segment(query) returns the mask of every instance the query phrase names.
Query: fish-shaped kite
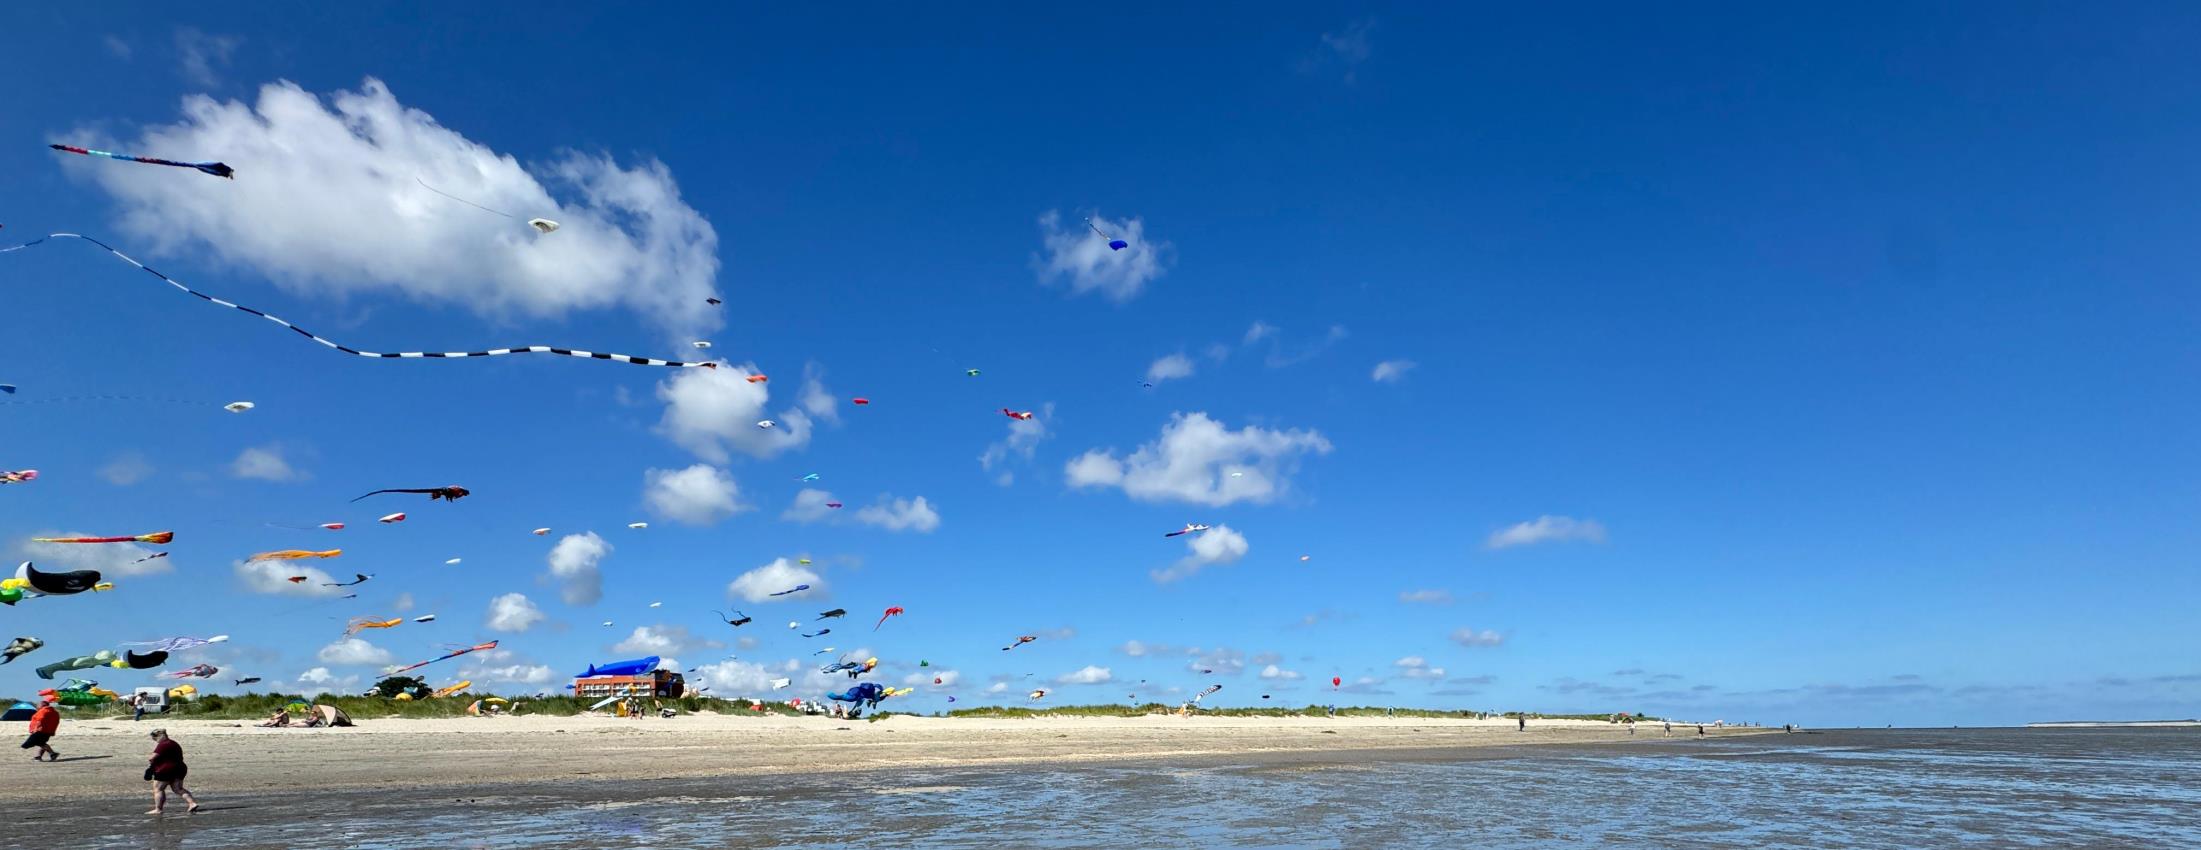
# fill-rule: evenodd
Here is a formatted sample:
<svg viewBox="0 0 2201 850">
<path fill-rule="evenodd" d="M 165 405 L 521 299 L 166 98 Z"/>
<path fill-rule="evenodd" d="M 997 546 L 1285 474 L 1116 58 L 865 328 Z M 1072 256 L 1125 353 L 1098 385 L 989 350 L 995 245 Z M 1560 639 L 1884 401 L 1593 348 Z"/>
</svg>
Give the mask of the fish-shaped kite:
<svg viewBox="0 0 2201 850">
<path fill-rule="evenodd" d="M 830 634 L 831 630 L 830 628 L 826 628 L 813 633 L 803 633 L 801 637 L 808 638 L 818 637 Z"/>
<path fill-rule="evenodd" d="M 210 678 L 220 673 L 220 668 L 210 664 L 202 663 L 183 670 L 164 672 L 156 675 L 166 678 L 182 679 L 189 678 Z"/>
<path fill-rule="evenodd" d="M 1003 647 L 1003 651 L 1012 650 L 1027 643 L 1037 640 L 1037 636 L 1029 635 L 1024 635 L 1017 638 L 1011 645 Z"/>
<path fill-rule="evenodd" d="M 4 650 L 0 650 L 0 664 L 9 663 L 23 655 L 41 648 L 45 644 L 41 639 L 34 637 L 15 637 Z"/>
<path fill-rule="evenodd" d="M 222 162 L 185 162 L 115 153 L 62 144 L 49 144 L 50 148 L 57 151 L 149 164 L 177 167 L 191 168 L 210 175 L 234 180 L 234 169 Z"/>
<path fill-rule="evenodd" d="M 233 680 L 233 684 L 239 686 L 257 683 L 262 681 L 261 677 L 246 677 L 239 679 Z"/>
<path fill-rule="evenodd" d="M 168 557 L 171 553 L 164 551 L 152 554 L 136 560 L 132 562 L 133 564 L 142 563 L 146 561 Z"/>
<path fill-rule="evenodd" d="M 373 491 L 351 500 L 356 502 L 375 495 L 387 493 L 414 494 L 428 494 L 432 501 L 441 500 L 454 502 L 469 495 L 471 491 L 464 487 L 454 485 L 445 487 L 425 488 L 392 488 Z"/>
<path fill-rule="evenodd" d="M 342 555 L 342 549 L 320 550 L 321 551 L 292 549 L 258 553 L 248 558 L 247 563 L 269 560 L 295 560 L 311 558 L 325 559 L 337 557 Z"/>
<path fill-rule="evenodd" d="M 807 584 L 802 584 L 788 590 L 767 594 L 774 597 L 788 595 L 810 589 L 811 586 Z"/>
<path fill-rule="evenodd" d="M 0 484 L 11 484 L 26 483 L 38 479 L 39 473 L 35 468 L 17 471 L 0 471 Z"/>
<path fill-rule="evenodd" d="M 33 538 L 33 542 L 48 543 L 75 544 L 140 543 L 163 545 L 171 543 L 174 537 L 173 532 L 164 531 L 147 534 L 131 536 L 58 538 Z"/>
</svg>

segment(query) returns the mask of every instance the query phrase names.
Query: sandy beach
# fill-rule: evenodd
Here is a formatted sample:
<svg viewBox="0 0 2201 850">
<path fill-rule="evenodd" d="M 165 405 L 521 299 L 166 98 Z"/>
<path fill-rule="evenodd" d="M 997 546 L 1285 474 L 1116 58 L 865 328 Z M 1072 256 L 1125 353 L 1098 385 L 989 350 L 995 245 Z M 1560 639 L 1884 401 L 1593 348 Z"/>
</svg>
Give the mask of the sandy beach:
<svg viewBox="0 0 2201 850">
<path fill-rule="evenodd" d="M 142 795 L 147 730 L 162 726 L 187 749 L 192 788 L 208 796 L 315 789 L 418 789 L 555 782 L 822 773 L 833 771 L 1092 763 L 1143 759 L 1292 758 L 1346 761 L 1363 751 L 1436 751 L 1532 744 L 1613 743 L 1631 739 L 1625 727 L 1592 721 L 1532 720 L 1524 733 L 1511 720 L 1258 717 L 1071 717 L 1016 719 L 889 717 L 878 722 L 702 714 L 674 718 L 534 717 L 427 719 L 360 719 L 357 727 L 336 729 L 261 729 L 235 721 L 128 719 L 66 723 L 55 742 L 65 761 L 47 765 L 14 758 L 0 772 L 0 799 L 12 802 Z M 1661 728 L 1649 723 L 1635 730 L 1638 741 L 1661 740 Z M 1708 735 L 1757 735 L 1767 730 L 1707 727 Z M 1675 726 L 1673 738 L 1695 737 L 1695 727 Z"/>
</svg>

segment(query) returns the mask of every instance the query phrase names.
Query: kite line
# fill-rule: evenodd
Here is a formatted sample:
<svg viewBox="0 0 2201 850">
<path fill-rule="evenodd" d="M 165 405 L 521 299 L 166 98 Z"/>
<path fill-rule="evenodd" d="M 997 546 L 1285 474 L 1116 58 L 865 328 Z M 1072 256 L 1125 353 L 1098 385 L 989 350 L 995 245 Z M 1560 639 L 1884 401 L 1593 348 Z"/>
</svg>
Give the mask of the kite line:
<svg viewBox="0 0 2201 850">
<path fill-rule="evenodd" d="M 326 347 L 355 356 L 390 359 L 439 359 L 499 356 L 517 354 L 542 353 L 651 366 L 687 368 L 716 368 L 717 362 L 675 361 L 547 346 L 521 346 L 466 352 L 393 352 L 381 353 L 359 350 L 314 334 L 285 320 L 250 307 L 234 303 L 197 291 L 94 238 L 74 233 L 54 233 L 46 237 L 8 248 L 0 248 L 1 255 L 41 244 L 52 238 L 72 238 L 91 243 L 183 292 L 211 303 L 243 312 L 277 324 Z"/>
</svg>

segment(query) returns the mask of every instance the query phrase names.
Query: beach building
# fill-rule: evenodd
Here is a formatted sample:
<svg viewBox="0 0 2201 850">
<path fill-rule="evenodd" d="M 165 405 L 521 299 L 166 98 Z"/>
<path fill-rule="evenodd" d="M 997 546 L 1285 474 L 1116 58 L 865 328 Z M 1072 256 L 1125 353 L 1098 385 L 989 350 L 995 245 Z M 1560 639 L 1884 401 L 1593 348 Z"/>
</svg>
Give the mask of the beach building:
<svg viewBox="0 0 2201 850">
<path fill-rule="evenodd" d="M 644 696 L 668 698 L 680 697 L 685 691 L 684 677 L 678 672 L 661 669 L 634 675 L 604 675 L 576 678 L 573 683 L 574 696 L 585 698 L 598 698 L 618 696 Z"/>
</svg>

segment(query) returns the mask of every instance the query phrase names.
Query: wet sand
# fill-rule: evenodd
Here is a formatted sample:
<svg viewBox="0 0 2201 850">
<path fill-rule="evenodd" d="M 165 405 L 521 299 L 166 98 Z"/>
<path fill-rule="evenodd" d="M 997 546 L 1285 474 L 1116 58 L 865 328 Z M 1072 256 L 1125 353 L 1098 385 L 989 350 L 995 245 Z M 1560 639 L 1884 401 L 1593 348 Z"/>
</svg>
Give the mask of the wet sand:
<svg viewBox="0 0 2201 850">
<path fill-rule="evenodd" d="M 832 773 L 851 770 L 944 769 L 1143 760 L 1350 760 L 1354 753 L 1628 741 L 1625 727 L 1586 721 L 1534 721 L 1521 733 L 1510 720 L 1399 718 L 1070 717 L 1021 719 L 890 717 L 879 722 L 723 715 L 703 714 L 671 718 L 548 717 L 361 720 L 358 727 L 342 729 L 262 729 L 231 721 L 196 720 L 67 722 L 54 743 L 66 760 L 48 765 L 23 758 L 0 763 L 0 800 L 12 812 L 36 809 L 39 802 L 69 801 L 72 806 L 142 798 L 148 788 L 141 777 L 152 727 L 164 727 L 186 750 L 192 790 L 214 800 L 241 795 L 358 789 L 423 790 L 488 786 L 517 792 L 528 784 Z M 1638 727 L 1636 741 L 1661 740 L 1657 725 Z M 1766 730 L 1707 728 L 1714 735 L 1755 734 Z M 1676 726 L 1673 739 L 1696 737 L 1694 727 Z"/>
</svg>

